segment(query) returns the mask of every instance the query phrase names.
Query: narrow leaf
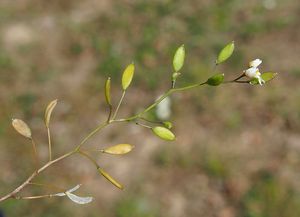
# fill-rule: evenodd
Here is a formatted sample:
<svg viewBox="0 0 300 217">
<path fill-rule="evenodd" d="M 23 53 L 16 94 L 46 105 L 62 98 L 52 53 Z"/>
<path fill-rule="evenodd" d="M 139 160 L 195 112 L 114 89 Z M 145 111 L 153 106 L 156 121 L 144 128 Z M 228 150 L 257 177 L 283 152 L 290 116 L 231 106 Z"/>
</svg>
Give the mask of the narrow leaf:
<svg viewBox="0 0 300 217">
<path fill-rule="evenodd" d="M 270 81 L 276 77 L 278 73 L 270 72 L 264 72 L 266 73 L 262 73 L 261 77 L 265 82 L 269 82 Z M 255 85 L 259 84 L 259 83 L 257 78 L 255 78 L 251 80 L 250 83 L 250 84 Z"/>
<path fill-rule="evenodd" d="M 152 128 L 153 133 L 162 139 L 169 141 L 171 141 L 175 140 L 175 135 L 168 129 L 164 127 L 157 126 L 157 127 Z"/>
<path fill-rule="evenodd" d="M 120 144 L 116 145 L 106 148 L 103 150 L 101 151 L 104 153 L 116 155 L 120 155 L 128 153 L 134 148 L 134 146 L 129 144 Z"/>
<path fill-rule="evenodd" d="M 206 83 L 209 85 L 213 86 L 217 86 L 221 84 L 222 83 L 224 79 L 224 74 L 222 73 L 218 73 L 220 74 L 217 74 L 208 79 Z"/>
<path fill-rule="evenodd" d="M 184 45 L 182 45 L 176 50 L 173 60 L 173 67 L 176 73 L 177 72 L 183 67 L 183 66 L 185 58 L 185 49 Z"/>
<path fill-rule="evenodd" d="M 110 93 L 111 85 L 111 79 L 110 77 L 106 80 L 105 85 L 105 96 L 106 102 L 109 106 L 113 105 L 111 103 L 111 97 Z"/>
<path fill-rule="evenodd" d="M 123 189 L 124 188 L 123 185 L 122 185 L 113 178 L 106 172 L 102 169 L 100 168 L 99 167 L 98 172 L 103 176 L 115 186 L 120 189 Z"/>
<path fill-rule="evenodd" d="M 78 204 L 86 204 L 92 202 L 93 198 L 91 197 L 81 197 L 76 195 L 69 192 L 66 192 L 66 196 L 67 195 L 69 199 Z"/>
<path fill-rule="evenodd" d="M 46 108 L 45 113 L 45 115 L 44 119 L 46 127 L 49 128 L 50 121 L 51 115 L 53 110 L 57 104 L 57 99 L 52 101 L 51 101 Z"/>
<path fill-rule="evenodd" d="M 133 63 L 129 65 L 128 65 L 124 71 L 122 77 L 122 87 L 124 91 L 128 88 L 132 80 L 134 73 L 135 67 Z"/>
<path fill-rule="evenodd" d="M 233 40 L 232 42 L 226 45 L 220 52 L 217 59 L 216 64 L 219 64 L 225 61 L 231 56 L 233 52 L 235 47 L 234 42 Z"/>
<path fill-rule="evenodd" d="M 19 119 L 13 119 L 12 121 L 12 125 L 17 132 L 23 136 L 27 138 L 31 139 L 32 137 L 31 131 L 27 124 L 23 121 Z"/>
</svg>

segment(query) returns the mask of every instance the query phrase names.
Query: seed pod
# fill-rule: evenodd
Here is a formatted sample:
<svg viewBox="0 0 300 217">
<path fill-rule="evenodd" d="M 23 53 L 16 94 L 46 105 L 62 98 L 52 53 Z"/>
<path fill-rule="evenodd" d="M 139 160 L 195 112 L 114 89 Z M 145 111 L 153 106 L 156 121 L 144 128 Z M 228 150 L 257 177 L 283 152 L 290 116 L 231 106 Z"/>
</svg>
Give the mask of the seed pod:
<svg viewBox="0 0 300 217">
<path fill-rule="evenodd" d="M 111 79 L 110 77 L 106 80 L 105 85 L 105 96 L 106 102 L 109 106 L 113 105 L 111 103 L 111 97 L 110 93 L 111 85 Z"/>
<path fill-rule="evenodd" d="M 128 88 L 132 80 L 134 73 L 135 67 L 133 63 L 129 65 L 128 65 L 124 71 L 122 77 L 122 87 L 124 91 Z"/>
<path fill-rule="evenodd" d="M 46 127 L 49 128 L 50 121 L 51 115 L 53 110 L 57 104 L 57 99 L 52 101 L 51 101 L 46 108 L 45 113 L 44 119 Z"/>
<path fill-rule="evenodd" d="M 232 42 L 226 45 L 220 52 L 217 59 L 216 64 L 219 64 L 225 61 L 231 56 L 233 52 L 235 47 L 234 42 L 233 40 Z"/>
<path fill-rule="evenodd" d="M 176 51 L 174 56 L 173 59 L 173 67 L 176 73 L 177 72 L 183 67 L 183 66 L 185 58 L 185 50 L 184 45 L 181 45 Z"/>
<path fill-rule="evenodd" d="M 213 86 L 217 86 L 221 84 L 222 83 L 224 79 L 224 74 L 222 73 L 218 73 L 220 74 L 217 74 L 208 79 L 206 83 L 209 85 Z"/>
<path fill-rule="evenodd" d="M 27 124 L 23 121 L 19 119 L 13 119 L 12 121 L 12 125 L 17 132 L 23 136 L 30 139 L 32 138 L 31 131 Z"/>
<path fill-rule="evenodd" d="M 98 172 L 103 176 L 114 185 L 118 188 L 120 189 L 124 189 L 123 185 L 122 185 L 113 178 L 106 172 L 102 169 L 100 168 L 99 167 Z"/>
<path fill-rule="evenodd" d="M 164 140 L 171 141 L 175 140 L 175 135 L 168 129 L 164 127 L 157 126 L 157 127 L 152 128 L 153 133 L 160 138 Z"/>
<path fill-rule="evenodd" d="M 103 149 L 105 150 L 100 150 L 104 153 L 116 155 L 120 155 L 129 153 L 134 147 L 133 145 L 127 144 L 118 144 L 113 146 Z"/>
</svg>

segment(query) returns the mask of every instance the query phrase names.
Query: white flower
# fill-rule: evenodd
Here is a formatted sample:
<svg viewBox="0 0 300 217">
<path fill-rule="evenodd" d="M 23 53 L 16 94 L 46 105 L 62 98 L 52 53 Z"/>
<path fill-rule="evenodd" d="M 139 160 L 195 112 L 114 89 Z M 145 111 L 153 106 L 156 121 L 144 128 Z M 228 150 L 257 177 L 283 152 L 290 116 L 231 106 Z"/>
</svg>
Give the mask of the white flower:
<svg viewBox="0 0 300 217">
<path fill-rule="evenodd" d="M 73 192 L 79 189 L 81 185 L 82 184 L 77 185 L 71 189 L 67 190 L 67 191 L 51 195 L 54 196 L 58 196 L 62 197 L 63 196 L 67 196 L 69 199 L 78 204 L 86 204 L 92 202 L 93 198 L 91 197 L 80 197 L 72 193 Z"/>
<path fill-rule="evenodd" d="M 171 114 L 171 99 L 168 97 L 167 97 L 159 103 L 156 108 L 156 113 L 157 117 L 161 120 L 166 120 L 170 118 Z"/>
<path fill-rule="evenodd" d="M 244 72 L 247 77 L 252 79 L 255 78 L 257 79 L 259 84 L 262 85 L 266 82 L 262 79 L 261 74 L 259 71 L 258 67 L 262 62 L 262 60 L 258 59 L 256 59 L 252 61 L 249 64 L 250 68 L 249 68 L 246 70 Z"/>
<path fill-rule="evenodd" d="M 249 67 L 252 67 L 257 68 L 262 62 L 262 60 L 260 59 L 256 59 L 250 62 L 249 63 Z"/>
</svg>

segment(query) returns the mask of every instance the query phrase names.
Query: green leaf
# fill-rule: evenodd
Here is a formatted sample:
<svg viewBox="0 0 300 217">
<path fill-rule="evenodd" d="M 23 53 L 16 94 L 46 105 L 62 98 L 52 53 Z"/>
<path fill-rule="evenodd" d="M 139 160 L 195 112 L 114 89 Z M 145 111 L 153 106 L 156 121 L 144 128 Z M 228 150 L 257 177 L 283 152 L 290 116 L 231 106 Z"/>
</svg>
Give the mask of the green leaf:
<svg viewBox="0 0 300 217">
<path fill-rule="evenodd" d="M 182 67 L 184 63 L 185 57 L 185 50 L 184 45 L 182 45 L 176 50 L 173 60 L 173 67 L 176 73 L 177 72 L 182 68 Z"/>
<path fill-rule="evenodd" d="M 153 133 L 160 138 L 164 140 L 171 141 L 175 140 L 175 135 L 168 129 L 164 127 L 157 126 L 157 127 L 152 128 Z"/>
<path fill-rule="evenodd" d="M 217 74 L 208 79 L 206 83 L 209 85 L 213 86 L 217 86 L 221 84 L 222 83 L 224 79 L 224 74 L 222 73 L 218 73 L 220 74 Z"/>
<path fill-rule="evenodd" d="M 108 105 L 110 106 L 112 105 L 111 102 L 111 97 L 110 93 L 111 85 L 111 79 L 110 77 L 106 80 L 105 85 L 105 98 Z"/>
<path fill-rule="evenodd" d="M 264 72 L 266 73 L 262 73 L 261 78 L 266 82 L 268 82 L 276 77 L 278 73 L 270 72 Z M 251 80 L 250 83 L 250 84 L 255 85 L 259 84 L 258 80 L 259 79 L 255 78 Z"/>
<path fill-rule="evenodd" d="M 122 87 L 124 91 L 128 88 L 132 80 L 134 73 L 135 67 L 133 63 L 129 65 L 128 65 L 124 71 L 123 73 L 122 80 Z"/>
<path fill-rule="evenodd" d="M 113 146 L 103 149 L 105 150 L 101 150 L 101 152 L 109 154 L 118 155 L 126 154 L 130 152 L 134 147 L 133 145 L 129 144 L 118 144 Z"/>
<path fill-rule="evenodd" d="M 232 42 L 226 45 L 220 52 L 217 59 L 216 64 L 219 64 L 225 61 L 231 56 L 233 52 L 235 47 L 234 42 L 233 40 Z"/>
</svg>

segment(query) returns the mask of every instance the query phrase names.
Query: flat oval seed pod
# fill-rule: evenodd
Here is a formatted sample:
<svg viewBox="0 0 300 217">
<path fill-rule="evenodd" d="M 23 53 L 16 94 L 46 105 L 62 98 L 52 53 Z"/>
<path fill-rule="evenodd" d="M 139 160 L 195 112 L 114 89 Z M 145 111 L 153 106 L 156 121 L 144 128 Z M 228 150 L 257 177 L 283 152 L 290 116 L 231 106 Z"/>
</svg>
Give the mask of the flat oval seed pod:
<svg viewBox="0 0 300 217">
<path fill-rule="evenodd" d="M 173 67 L 176 73 L 177 72 L 183 67 L 183 66 L 185 58 L 185 50 L 184 45 L 182 45 L 176 50 L 173 60 Z"/>
<path fill-rule="evenodd" d="M 106 102 L 109 106 L 113 105 L 111 103 L 111 97 L 110 93 L 111 85 L 111 79 L 110 77 L 106 80 L 105 85 L 105 96 Z"/>
<path fill-rule="evenodd" d="M 13 119 L 12 121 L 12 125 L 17 132 L 23 136 L 30 139 L 32 138 L 31 131 L 27 124 L 23 121 L 19 119 Z"/>
<path fill-rule="evenodd" d="M 217 86 L 221 84 L 222 84 L 222 83 L 224 80 L 224 74 L 222 73 L 218 73 L 220 74 L 217 74 L 209 78 L 206 83 L 211 86 Z"/>
<path fill-rule="evenodd" d="M 124 71 L 122 77 L 122 87 L 124 91 L 128 88 L 132 80 L 134 73 L 135 67 L 133 63 L 129 65 L 128 65 Z"/>
<path fill-rule="evenodd" d="M 99 167 L 98 172 L 103 176 L 115 186 L 120 189 L 124 189 L 123 185 L 122 185 L 113 178 L 106 172 L 102 169 L 100 168 Z"/>
<path fill-rule="evenodd" d="M 116 155 L 120 155 L 129 153 L 134 147 L 133 145 L 127 144 L 120 144 L 116 145 L 106 148 L 103 150 L 101 151 L 104 153 Z"/>
<path fill-rule="evenodd" d="M 45 113 L 45 121 L 44 119 L 46 127 L 49 128 L 50 121 L 51 115 L 53 110 L 57 104 L 57 99 L 52 101 L 51 101 L 46 108 Z"/>
<path fill-rule="evenodd" d="M 164 140 L 171 141 L 175 140 L 175 135 L 168 129 L 164 127 L 157 126 L 157 127 L 152 128 L 153 133 L 159 137 L 160 138 Z"/>
<path fill-rule="evenodd" d="M 235 47 L 234 42 L 233 40 L 232 42 L 226 45 L 220 52 L 217 59 L 216 63 L 219 64 L 225 61 L 231 56 L 233 52 Z"/>
</svg>

